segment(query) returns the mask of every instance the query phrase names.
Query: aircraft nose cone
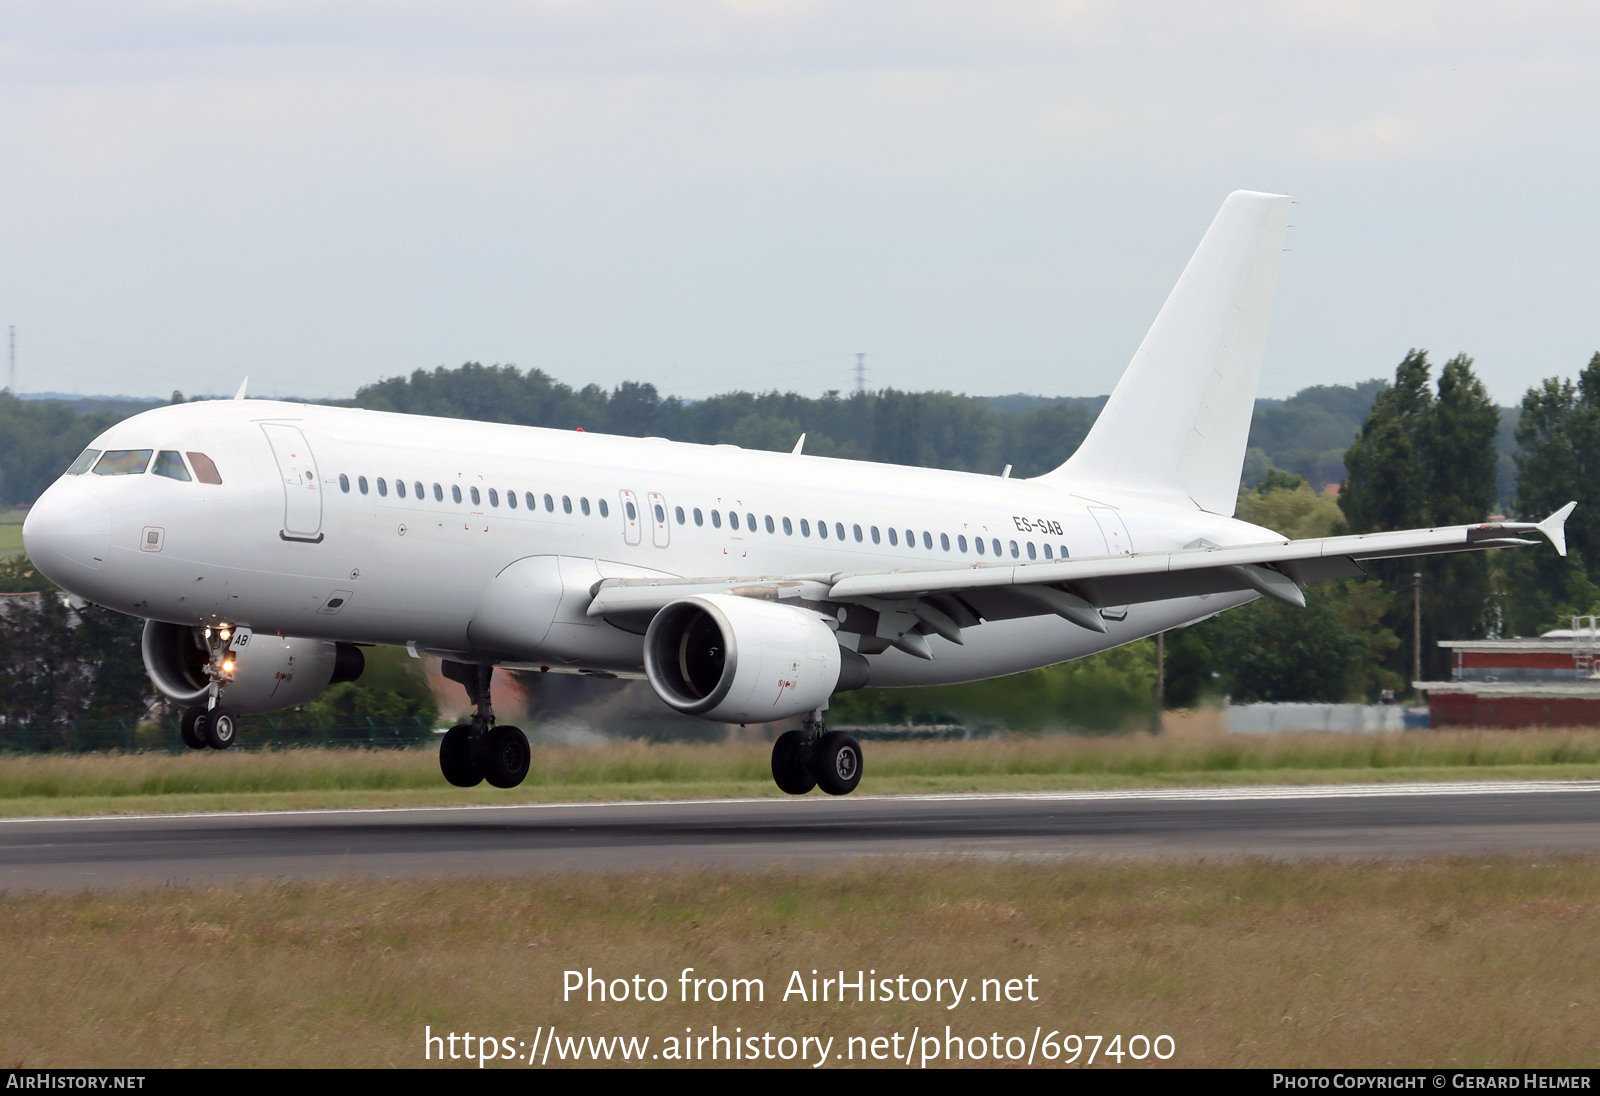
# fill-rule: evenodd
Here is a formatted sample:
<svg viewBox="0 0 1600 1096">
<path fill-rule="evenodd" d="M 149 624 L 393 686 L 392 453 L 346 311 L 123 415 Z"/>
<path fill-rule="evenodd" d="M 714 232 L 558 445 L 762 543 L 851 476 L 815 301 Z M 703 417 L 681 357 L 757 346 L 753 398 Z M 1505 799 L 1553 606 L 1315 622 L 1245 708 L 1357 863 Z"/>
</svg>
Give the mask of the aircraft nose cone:
<svg viewBox="0 0 1600 1096">
<path fill-rule="evenodd" d="M 53 488 L 46 492 L 30 510 L 23 526 L 24 549 L 35 567 L 48 578 L 70 591 L 74 586 L 74 580 L 86 571 L 98 571 L 108 552 L 111 529 L 111 515 L 105 504 L 91 494 L 80 490 L 68 492 Z"/>
</svg>

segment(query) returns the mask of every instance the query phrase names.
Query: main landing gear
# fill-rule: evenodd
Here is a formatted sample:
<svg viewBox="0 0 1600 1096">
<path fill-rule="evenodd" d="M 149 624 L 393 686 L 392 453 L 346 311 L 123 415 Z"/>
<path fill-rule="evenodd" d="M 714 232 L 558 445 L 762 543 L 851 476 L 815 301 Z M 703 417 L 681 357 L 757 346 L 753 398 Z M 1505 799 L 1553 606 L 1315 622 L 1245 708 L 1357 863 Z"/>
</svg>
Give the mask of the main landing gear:
<svg viewBox="0 0 1600 1096">
<path fill-rule="evenodd" d="M 490 697 L 493 666 L 446 661 L 441 665 L 444 676 L 462 685 L 474 705 L 471 723 L 454 726 L 444 736 L 440 748 L 440 767 L 447 781 L 458 787 L 471 787 L 485 781 L 498 788 L 511 788 L 520 784 L 529 772 L 531 753 L 527 738 L 520 729 L 510 726 L 495 726 Z"/>
<path fill-rule="evenodd" d="M 820 710 L 806 721 L 802 729 L 787 731 L 776 740 L 772 754 L 772 772 L 776 785 L 787 794 L 802 795 L 817 787 L 831 795 L 847 795 L 859 785 L 863 769 L 861 747 L 853 736 L 840 731 L 827 732 Z"/>
</svg>

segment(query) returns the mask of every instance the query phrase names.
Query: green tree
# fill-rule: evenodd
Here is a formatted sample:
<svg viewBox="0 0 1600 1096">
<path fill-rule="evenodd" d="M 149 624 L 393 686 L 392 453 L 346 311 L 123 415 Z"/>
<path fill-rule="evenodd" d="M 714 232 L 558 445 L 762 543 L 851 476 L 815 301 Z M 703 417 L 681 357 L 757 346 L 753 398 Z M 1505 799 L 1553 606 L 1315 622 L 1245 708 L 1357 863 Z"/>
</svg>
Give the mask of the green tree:
<svg viewBox="0 0 1600 1096">
<path fill-rule="evenodd" d="M 1594 354 L 1576 381 L 1552 377 L 1530 388 L 1522 399 L 1516 434 L 1517 482 L 1514 509 L 1523 520 L 1540 520 L 1570 500 L 1579 504 L 1565 525 L 1569 555 L 1565 561 L 1551 551 L 1520 551 L 1503 565 L 1506 623 L 1516 634 L 1529 634 L 1567 625 L 1572 614 L 1593 612 L 1600 597 L 1600 458 L 1600 353 Z"/>
<path fill-rule="evenodd" d="M 1487 519 L 1498 495 L 1496 441 L 1500 417 L 1466 355 L 1456 355 L 1442 369 L 1436 395 L 1430 385 L 1431 368 L 1425 351 L 1411 350 L 1397 368 L 1394 383 L 1378 394 L 1356 441 L 1345 456 L 1349 475 L 1338 501 L 1353 533 L 1460 524 Z M 1423 575 L 1422 676 L 1437 677 L 1447 670 L 1447 655 L 1436 645 L 1439 639 L 1482 638 L 1498 623 L 1488 561 L 1478 553 L 1370 563 L 1369 571 L 1392 596 L 1385 622 L 1400 641 L 1388 662 L 1391 672 L 1409 676 L 1414 624 L 1409 593 L 1414 571 Z"/>
</svg>

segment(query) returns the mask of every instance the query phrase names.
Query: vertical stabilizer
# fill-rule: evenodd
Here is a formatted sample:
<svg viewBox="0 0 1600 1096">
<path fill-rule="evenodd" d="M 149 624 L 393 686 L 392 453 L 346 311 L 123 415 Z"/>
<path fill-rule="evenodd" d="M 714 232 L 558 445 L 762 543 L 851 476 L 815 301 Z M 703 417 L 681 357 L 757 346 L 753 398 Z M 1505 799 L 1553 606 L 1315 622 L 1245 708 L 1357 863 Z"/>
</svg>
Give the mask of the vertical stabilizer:
<svg viewBox="0 0 1600 1096">
<path fill-rule="evenodd" d="M 1040 479 L 1082 491 L 1105 490 L 1168 500 L 1230 517 L 1234 510 L 1291 201 L 1289 197 L 1238 190 L 1225 201 L 1080 449 L 1063 465 Z"/>
</svg>

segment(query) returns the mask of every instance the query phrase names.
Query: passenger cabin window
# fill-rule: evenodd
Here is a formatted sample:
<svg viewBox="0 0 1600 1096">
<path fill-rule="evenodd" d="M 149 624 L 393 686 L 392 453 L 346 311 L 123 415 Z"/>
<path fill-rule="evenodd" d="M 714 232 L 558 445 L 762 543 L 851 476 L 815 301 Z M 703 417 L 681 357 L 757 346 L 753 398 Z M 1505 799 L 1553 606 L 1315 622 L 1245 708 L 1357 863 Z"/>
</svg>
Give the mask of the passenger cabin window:
<svg viewBox="0 0 1600 1096">
<path fill-rule="evenodd" d="M 863 541 L 863 532 L 862 527 L 858 524 L 854 524 L 852 528 L 855 541 L 859 543 Z"/>
<path fill-rule="evenodd" d="M 359 492 L 364 495 L 369 492 L 369 486 L 366 476 L 358 476 L 357 483 Z"/>
<path fill-rule="evenodd" d="M 881 544 L 881 537 L 879 528 L 875 525 L 870 528 L 871 539 L 874 544 Z"/>
<path fill-rule="evenodd" d="M 338 478 L 341 489 L 345 493 L 349 493 L 350 489 L 350 481 L 348 475 L 341 473 Z"/>
<path fill-rule="evenodd" d="M 809 537 L 811 533 L 810 526 L 808 520 L 802 518 L 800 521 L 800 525 L 801 535 L 804 537 Z"/>
<path fill-rule="evenodd" d="M 942 533 L 940 535 L 940 542 L 942 550 L 949 551 L 950 547 L 950 542 L 948 534 Z"/>
<path fill-rule="evenodd" d="M 985 545 L 982 538 L 975 538 L 975 548 L 978 554 L 981 555 L 985 554 Z"/>
<path fill-rule="evenodd" d="M 714 509 L 710 511 L 712 524 L 714 528 L 721 528 L 722 524 L 721 512 Z"/>
<path fill-rule="evenodd" d="M 395 488 L 397 496 L 401 498 L 405 498 L 407 494 L 407 488 L 404 481 L 397 479 L 395 482 Z"/>
<path fill-rule="evenodd" d="M 481 495 L 479 489 L 475 486 L 471 486 L 469 490 L 471 501 L 474 506 L 481 506 Z"/>
<path fill-rule="evenodd" d="M 160 451 L 157 456 L 153 469 L 155 474 L 183 482 L 191 482 L 191 477 L 180 455 L 175 451 Z"/>
<path fill-rule="evenodd" d="M 703 514 L 700 508 L 694 508 L 692 512 L 695 525 L 698 527 L 703 525 Z"/>
<path fill-rule="evenodd" d="M 153 454 L 151 449 L 138 450 L 106 450 L 93 467 L 94 474 L 103 476 L 143 474 L 146 470 Z"/>
<path fill-rule="evenodd" d="M 528 510 L 532 512 L 537 510 L 537 501 L 532 491 L 524 493 L 524 501 Z"/>
<path fill-rule="evenodd" d="M 765 515 L 764 522 L 766 530 L 769 534 L 775 533 L 776 529 L 773 517 L 770 515 Z"/>
<path fill-rule="evenodd" d="M 1034 543 L 1030 541 L 1026 545 L 1026 549 L 1029 560 L 1035 560 L 1037 555 Z"/>
<path fill-rule="evenodd" d="M 378 493 L 380 497 L 387 497 L 388 493 L 388 486 L 385 478 L 379 477 L 376 482 Z"/>
<path fill-rule="evenodd" d="M 570 496 L 563 496 L 562 502 L 563 510 L 566 514 L 571 514 L 573 511 L 572 501 Z"/>
<path fill-rule="evenodd" d="M 923 539 L 924 548 L 928 550 L 932 550 L 933 544 L 932 537 L 930 532 L 924 530 Z M 914 539 L 909 537 L 908 537 L 908 539 Z"/>
<path fill-rule="evenodd" d="M 544 500 L 545 509 L 550 512 L 554 512 L 555 508 L 554 500 L 551 494 L 547 493 L 543 496 Z"/>
<path fill-rule="evenodd" d="M 187 451 L 186 455 L 197 479 L 201 484 L 210 485 L 219 485 L 223 482 L 215 463 L 204 452 Z"/>
<path fill-rule="evenodd" d="M 738 513 L 730 510 L 728 513 L 728 520 L 730 528 L 736 530 L 740 527 Z"/>
<path fill-rule="evenodd" d="M 602 518 L 609 517 L 609 509 L 608 502 L 603 498 L 598 500 L 599 513 Z M 680 522 L 681 524 L 681 515 Z"/>
<path fill-rule="evenodd" d="M 891 546 L 898 546 L 898 537 L 897 530 L 892 527 L 887 530 L 887 533 L 889 542 Z"/>
<path fill-rule="evenodd" d="M 508 491 L 506 494 L 506 501 L 509 508 L 514 509 L 518 509 L 518 500 L 515 491 Z"/>
<path fill-rule="evenodd" d="M 968 549 L 967 538 L 963 535 L 958 535 L 957 541 L 960 552 L 965 553 Z"/>
<path fill-rule="evenodd" d="M 674 511 L 675 515 L 676 523 L 681 526 L 685 524 L 686 520 L 685 510 L 680 506 L 676 506 Z"/>
<path fill-rule="evenodd" d="M 835 522 L 834 527 L 838 540 L 843 541 L 845 538 L 845 532 L 843 524 L 840 522 Z"/>
<path fill-rule="evenodd" d="M 827 522 L 819 520 L 817 524 L 818 537 L 824 540 L 828 538 L 828 531 Z"/>
<path fill-rule="evenodd" d="M 499 507 L 499 496 L 497 490 L 491 488 L 488 492 L 489 503 L 491 507 Z"/>
<path fill-rule="evenodd" d="M 423 484 L 419 481 L 415 481 L 414 486 L 415 498 L 422 501 L 425 497 L 425 492 Z"/>
<path fill-rule="evenodd" d="M 587 497 L 581 497 L 579 501 L 581 511 L 584 516 L 591 516 L 591 511 L 590 502 Z"/>
<path fill-rule="evenodd" d="M 459 485 L 452 485 L 451 490 L 452 500 L 459 505 L 462 501 L 462 493 Z"/>
<path fill-rule="evenodd" d="M 1046 544 L 1043 547 L 1044 558 L 1048 560 L 1052 559 L 1052 549 L 1050 545 Z"/>
<path fill-rule="evenodd" d="M 437 482 L 433 484 L 433 495 L 436 502 L 443 502 L 443 493 L 441 485 Z"/>
<path fill-rule="evenodd" d="M 790 518 L 786 516 L 782 519 L 782 525 L 785 535 L 793 535 L 793 525 Z"/>
<path fill-rule="evenodd" d="M 73 462 L 65 472 L 69 475 L 79 475 L 87 471 L 99 456 L 101 451 L 87 447 Z"/>
</svg>

